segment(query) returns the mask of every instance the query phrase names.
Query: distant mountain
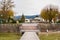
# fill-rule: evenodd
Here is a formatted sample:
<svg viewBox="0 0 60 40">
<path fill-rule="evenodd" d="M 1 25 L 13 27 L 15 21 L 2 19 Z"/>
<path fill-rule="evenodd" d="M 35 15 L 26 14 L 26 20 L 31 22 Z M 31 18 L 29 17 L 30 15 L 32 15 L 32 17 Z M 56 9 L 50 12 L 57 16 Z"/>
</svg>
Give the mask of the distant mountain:
<svg viewBox="0 0 60 40">
<path fill-rule="evenodd" d="M 29 18 L 33 19 L 38 16 L 40 15 L 33 15 L 31 16 L 25 16 L 26 19 L 31 19 Z M 14 19 L 17 20 L 21 18 L 21 16 L 15 16 Z"/>
</svg>

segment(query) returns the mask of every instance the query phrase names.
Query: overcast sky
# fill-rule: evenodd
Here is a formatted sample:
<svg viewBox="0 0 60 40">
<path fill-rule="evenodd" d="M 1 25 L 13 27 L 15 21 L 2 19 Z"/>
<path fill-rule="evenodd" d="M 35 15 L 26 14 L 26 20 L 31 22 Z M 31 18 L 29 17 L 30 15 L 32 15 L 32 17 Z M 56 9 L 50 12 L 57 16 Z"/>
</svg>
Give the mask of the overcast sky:
<svg viewBox="0 0 60 40">
<path fill-rule="evenodd" d="M 40 14 L 41 10 L 46 6 L 50 4 L 59 6 L 60 8 L 60 0 L 13 0 L 15 5 L 14 9 L 16 17 L 18 15 L 23 15 L 21 14 L 28 15 L 33 15 Z"/>
</svg>

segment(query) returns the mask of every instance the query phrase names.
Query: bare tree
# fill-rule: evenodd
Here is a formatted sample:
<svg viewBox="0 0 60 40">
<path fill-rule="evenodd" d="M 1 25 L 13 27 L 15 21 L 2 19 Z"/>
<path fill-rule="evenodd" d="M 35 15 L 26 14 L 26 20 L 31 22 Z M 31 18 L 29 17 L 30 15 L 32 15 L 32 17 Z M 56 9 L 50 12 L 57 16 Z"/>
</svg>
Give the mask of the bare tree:
<svg viewBox="0 0 60 40">
<path fill-rule="evenodd" d="M 1 13 L 0 14 L 2 14 L 2 17 L 6 19 L 7 18 L 9 17 L 9 12 L 10 10 L 11 14 L 13 14 L 13 10 L 11 13 L 12 7 L 14 7 L 14 3 L 13 5 L 14 1 L 13 3 L 12 0 L 2 0 L 0 3 L 0 9 Z"/>
<path fill-rule="evenodd" d="M 59 12 L 58 9 L 59 8 L 53 5 L 51 5 L 47 7 L 42 10 L 40 15 L 41 15 L 42 18 L 46 20 L 50 20 L 49 21 L 50 24 L 54 18 L 55 19 Z M 54 19 L 54 21 L 55 21 L 55 20 Z"/>
</svg>

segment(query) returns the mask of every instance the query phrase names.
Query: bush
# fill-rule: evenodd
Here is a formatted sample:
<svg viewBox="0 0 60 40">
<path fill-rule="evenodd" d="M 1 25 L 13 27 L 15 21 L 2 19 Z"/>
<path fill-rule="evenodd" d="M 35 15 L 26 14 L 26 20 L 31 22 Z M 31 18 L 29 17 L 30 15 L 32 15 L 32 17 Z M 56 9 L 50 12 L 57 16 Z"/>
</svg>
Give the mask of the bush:
<svg viewBox="0 0 60 40">
<path fill-rule="evenodd" d="M 60 23 L 60 19 L 59 21 L 56 22 L 59 23 Z"/>
</svg>

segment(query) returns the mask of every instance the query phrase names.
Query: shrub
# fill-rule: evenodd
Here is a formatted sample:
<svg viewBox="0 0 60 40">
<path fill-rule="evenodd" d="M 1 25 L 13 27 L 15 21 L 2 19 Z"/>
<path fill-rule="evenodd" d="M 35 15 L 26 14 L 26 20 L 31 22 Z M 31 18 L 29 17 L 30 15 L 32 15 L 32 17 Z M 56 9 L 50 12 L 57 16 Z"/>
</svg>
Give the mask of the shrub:
<svg viewBox="0 0 60 40">
<path fill-rule="evenodd" d="M 59 23 L 60 23 L 60 19 L 59 21 L 56 22 Z"/>
</svg>

